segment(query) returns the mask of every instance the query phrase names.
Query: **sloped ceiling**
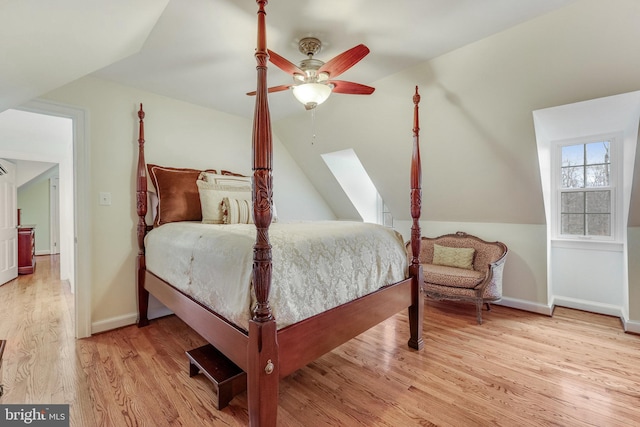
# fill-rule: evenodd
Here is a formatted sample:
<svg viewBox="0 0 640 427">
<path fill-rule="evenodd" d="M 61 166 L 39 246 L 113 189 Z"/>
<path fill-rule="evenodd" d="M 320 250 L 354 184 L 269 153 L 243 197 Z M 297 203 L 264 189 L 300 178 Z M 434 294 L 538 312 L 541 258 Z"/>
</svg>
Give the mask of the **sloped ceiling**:
<svg viewBox="0 0 640 427">
<path fill-rule="evenodd" d="M 99 77 L 207 107 L 247 117 L 253 114 L 253 101 L 244 94 L 255 88 L 255 50 L 256 3 L 252 0 L 62 0 L 52 1 L 30 0 L 4 0 L 0 17 L 0 112 L 93 72 Z M 267 5 L 269 47 L 294 62 L 304 59 L 297 49 L 297 41 L 304 36 L 317 36 L 323 41 L 323 49 L 317 57 L 326 60 L 360 43 L 368 45 L 372 52 L 366 59 L 343 75 L 344 79 L 369 84 L 381 78 L 569 3 L 575 0 L 417 0 L 389 1 L 343 0 L 278 0 Z M 291 95 L 283 92 L 271 100 L 272 116 L 275 120 L 301 110 Z M 289 83 L 289 76 L 274 67 L 269 80 L 273 85 Z"/>
<path fill-rule="evenodd" d="M 352 211 L 319 158 L 320 153 L 353 147 L 397 219 L 408 219 L 405 194 L 399 191 L 407 186 L 409 150 L 404 141 L 410 140 L 410 103 L 413 86 L 419 83 L 423 92 L 423 126 L 425 198 L 431 204 L 422 218 L 439 220 L 529 223 L 544 223 L 544 218 L 531 115 L 532 110 L 638 89 L 636 35 L 637 0 L 482 0 L 409 0 L 386 2 L 326 0 L 278 0 L 267 5 L 268 47 L 294 62 L 302 58 L 296 47 L 300 37 L 315 36 L 323 40 L 323 51 L 316 57 L 326 60 L 361 42 L 368 45 L 372 52 L 340 78 L 377 87 L 372 97 L 333 95 L 318 113 L 314 122 L 288 92 L 272 94 L 269 100 L 276 133 L 340 218 L 349 218 Z M 2 61 L 0 65 L 0 110 L 16 105 L 88 74 L 93 76 L 248 118 L 253 115 L 253 99 L 244 94 L 255 88 L 255 36 L 256 6 L 254 0 L 188 0 L 112 0 L 108 2 L 73 0 L 42 2 L 35 0 L 5 0 L 0 25 Z M 289 76 L 273 66 L 269 69 L 269 85 L 288 84 Z M 310 135 L 318 134 L 318 141 L 313 145 Z M 606 31 L 594 31 L 609 22 Z M 405 128 L 408 136 L 399 141 Z"/>
<path fill-rule="evenodd" d="M 29 0 L 5 0 L 1 2 L 0 27 L 0 111 L 6 110 L 120 60 L 139 51 L 169 0 L 111 0 L 107 1 L 85 0 L 61 0 L 51 1 Z"/>
<path fill-rule="evenodd" d="M 298 114 L 275 122 L 274 129 L 287 148 L 340 218 L 352 218 L 353 213 L 340 195 L 340 189 L 320 157 L 322 153 L 353 148 L 396 219 L 409 220 L 409 167 L 412 139 L 412 97 L 416 84 L 421 88 L 420 118 L 423 177 L 423 220 L 451 222 L 546 224 L 532 113 L 534 110 L 640 90 L 640 51 L 636 46 L 640 36 L 640 2 L 633 0 L 583 0 L 376 81 L 376 91 L 371 97 L 332 97 L 316 111 L 315 118 Z M 630 224 L 637 224 L 637 200 L 640 196 L 640 188 L 633 188 Z M 612 23 L 606 31 L 596 31 L 603 21 Z"/>
<path fill-rule="evenodd" d="M 325 61 L 354 46 L 364 42 L 372 52 L 362 61 L 342 75 L 341 79 L 370 84 L 379 79 L 572 2 L 573 0 L 420 0 L 385 1 L 354 0 L 281 0 L 268 2 L 267 11 L 268 47 L 296 64 L 304 58 L 298 50 L 298 39 L 308 36 L 318 37 L 323 43 L 322 51 L 316 57 Z M 190 0 L 187 8 L 182 0 L 171 0 L 140 52 L 95 73 L 99 77 L 248 118 L 253 114 L 254 102 L 245 93 L 255 89 L 256 4 L 254 0 Z M 275 120 L 300 111 L 302 107 L 285 91 L 270 97 L 271 117 Z M 275 67 L 270 67 L 269 82 L 272 86 L 291 83 L 290 77 Z"/>
<path fill-rule="evenodd" d="M 24 186 L 30 185 L 43 179 L 48 179 L 53 176 L 58 176 L 58 163 L 28 161 L 24 160 L 11 159 L 16 165 L 16 185 L 19 189 Z"/>
</svg>

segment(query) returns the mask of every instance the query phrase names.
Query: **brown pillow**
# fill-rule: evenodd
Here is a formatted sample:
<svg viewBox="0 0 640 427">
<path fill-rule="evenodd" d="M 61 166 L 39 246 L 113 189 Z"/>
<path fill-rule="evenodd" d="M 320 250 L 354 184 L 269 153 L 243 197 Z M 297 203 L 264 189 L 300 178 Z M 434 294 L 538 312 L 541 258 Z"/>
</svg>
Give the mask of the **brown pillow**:
<svg viewBox="0 0 640 427">
<path fill-rule="evenodd" d="M 167 223 L 181 221 L 202 221 L 202 216 L 200 199 L 196 182 L 199 176 L 202 171 L 194 169 L 165 167 L 152 164 L 148 164 L 147 168 L 158 197 L 158 203 L 157 210 L 154 221 L 154 227 Z M 209 169 L 205 171 L 215 173 L 215 170 Z"/>
</svg>

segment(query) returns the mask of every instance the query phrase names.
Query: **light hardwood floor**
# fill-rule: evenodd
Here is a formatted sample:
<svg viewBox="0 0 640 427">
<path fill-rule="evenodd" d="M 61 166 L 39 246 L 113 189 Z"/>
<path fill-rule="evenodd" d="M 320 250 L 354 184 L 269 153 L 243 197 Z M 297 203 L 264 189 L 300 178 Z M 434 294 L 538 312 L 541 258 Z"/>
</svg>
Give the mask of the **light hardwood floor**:
<svg viewBox="0 0 640 427">
<path fill-rule="evenodd" d="M 618 319 L 558 307 L 552 318 L 498 306 L 483 315 L 484 325 L 476 325 L 473 305 L 427 302 L 424 329 L 425 349 L 419 352 L 408 349 L 408 317 L 402 312 L 281 381 L 278 423 L 283 426 L 528 426 L 640 426 L 640 336 L 624 334 Z M 80 340 L 73 339 L 73 299 L 66 284 L 57 280 L 57 258 L 38 257 L 36 274 L 22 277 L 0 287 L 0 339 L 7 339 L 3 365 L 5 392 L 2 403 L 69 403 L 72 427 L 247 425 L 246 393 L 235 397 L 227 408 L 218 412 L 213 406 L 211 386 L 202 374 L 190 379 L 185 351 L 203 344 L 204 340 L 173 315 L 156 321 L 146 328 L 128 327 Z"/>
</svg>

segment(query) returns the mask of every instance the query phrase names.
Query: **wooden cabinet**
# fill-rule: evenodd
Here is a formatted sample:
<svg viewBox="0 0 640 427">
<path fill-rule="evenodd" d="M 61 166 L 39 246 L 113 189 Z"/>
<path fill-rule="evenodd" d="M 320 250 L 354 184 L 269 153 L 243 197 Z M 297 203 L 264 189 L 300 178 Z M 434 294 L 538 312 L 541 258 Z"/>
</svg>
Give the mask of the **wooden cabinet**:
<svg viewBox="0 0 640 427">
<path fill-rule="evenodd" d="M 33 226 L 24 225 L 18 227 L 18 274 L 32 274 L 35 269 L 35 227 Z"/>
</svg>

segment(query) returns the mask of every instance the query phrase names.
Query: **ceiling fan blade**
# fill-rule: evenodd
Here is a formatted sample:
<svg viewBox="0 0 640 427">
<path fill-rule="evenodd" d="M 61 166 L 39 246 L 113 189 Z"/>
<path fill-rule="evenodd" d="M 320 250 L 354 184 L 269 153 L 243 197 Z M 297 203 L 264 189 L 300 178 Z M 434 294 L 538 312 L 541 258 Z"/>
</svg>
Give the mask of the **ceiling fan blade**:
<svg viewBox="0 0 640 427">
<path fill-rule="evenodd" d="M 348 94 L 367 95 L 371 94 L 376 90 L 373 87 L 357 83 L 345 81 L 335 80 L 331 80 L 327 82 L 334 85 L 332 92 L 337 93 Z"/>
<path fill-rule="evenodd" d="M 304 75 L 305 73 L 297 66 L 288 60 L 274 52 L 268 49 L 269 59 L 270 61 L 279 68 L 291 75 L 298 74 Z"/>
<path fill-rule="evenodd" d="M 336 77 L 346 71 L 366 56 L 371 51 L 364 44 L 360 44 L 338 55 L 320 67 L 318 73 L 326 72 L 331 77 Z"/>
<path fill-rule="evenodd" d="M 276 86 L 268 88 L 268 93 L 270 93 L 282 91 L 289 89 L 291 85 L 278 85 L 280 86 Z M 248 92 L 247 95 L 251 96 L 255 96 L 257 92 L 255 91 L 251 91 L 253 92 Z"/>
</svg>

